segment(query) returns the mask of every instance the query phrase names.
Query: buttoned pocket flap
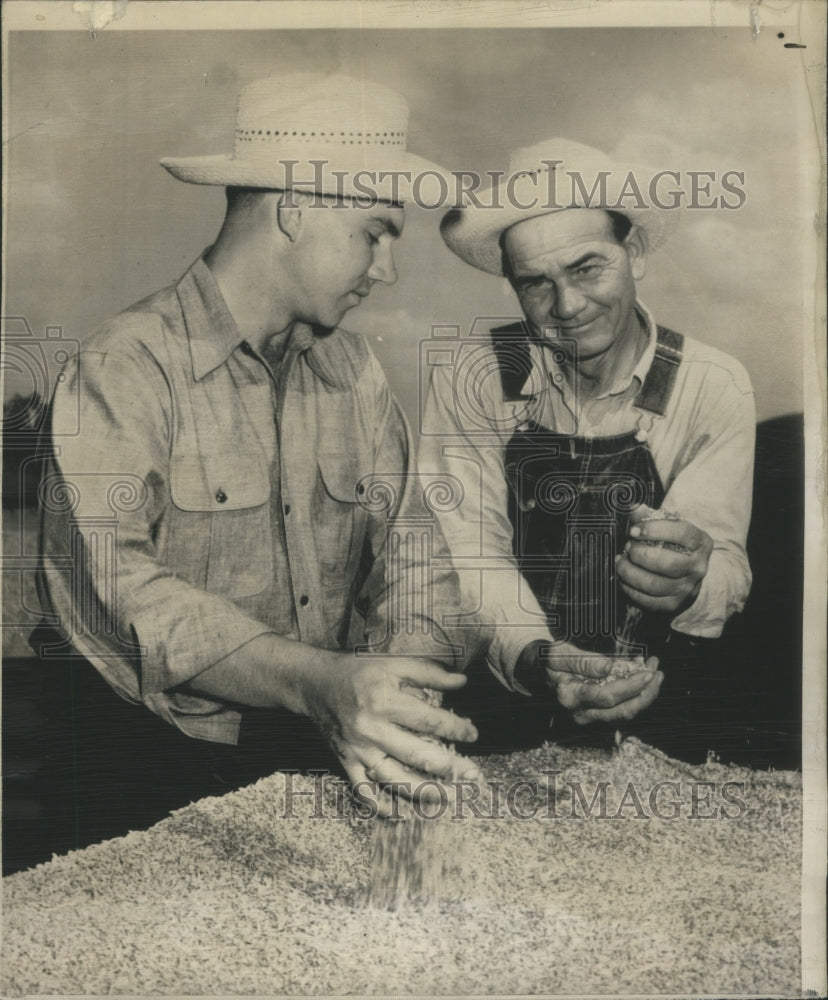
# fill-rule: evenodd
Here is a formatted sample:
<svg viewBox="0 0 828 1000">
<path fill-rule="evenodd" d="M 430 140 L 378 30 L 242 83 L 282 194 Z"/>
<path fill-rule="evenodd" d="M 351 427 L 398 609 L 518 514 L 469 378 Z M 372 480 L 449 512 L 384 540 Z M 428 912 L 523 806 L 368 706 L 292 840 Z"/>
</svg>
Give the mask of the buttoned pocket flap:
<svg viewBox="0 0 828 1000">
<path fill-rule="evenodd" d="M 330 589 L 349 587 L 353 582 L 360 554 L 367 517 L 367 511 L 362 501 L 367 498 L 365 468 L 353 453 L 334 453 L 327 451 L 317 455 L 318 478 L 312 508 L 312 518 L 316 555 L 323 585 Z"/>
<path fill-rule="evenodd" d="M 365 493 L 367 476 L 356 456 L 352 454 L 322 452 L 317 457 L 320 474 L 326 490 L 333 499 L 347 503 L 357 503 Z"/>
<path fill-rule="evenodd" d="M 261 506 L 268 502 L 271 490 L 270 477 L 261 456 L 256 453 L 223 451 L 205 455 L 186 455 L 174 456 L 171 465 L 171 496 L 174 504 L 181 510 L 215 512 L 237 510 Z"/>
</svg>

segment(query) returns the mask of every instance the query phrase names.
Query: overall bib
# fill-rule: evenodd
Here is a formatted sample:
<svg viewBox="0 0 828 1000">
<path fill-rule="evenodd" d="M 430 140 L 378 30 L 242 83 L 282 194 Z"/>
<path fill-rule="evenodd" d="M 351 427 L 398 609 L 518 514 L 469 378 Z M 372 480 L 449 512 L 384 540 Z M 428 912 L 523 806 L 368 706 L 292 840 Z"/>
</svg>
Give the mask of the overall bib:
<svg viewBox="0 0 828 1000">
<path fill-rule="evenodd" d="M 614 557 L 626 543 L 630 510 L 642 503 L 659 509 L 666 494 L 643 432 L 636 430 L 612 437 L 592 438 L 555 434 L 530 421 L 511 436 L 504 457 L 505 472 L 510 485 L 509 515 L 513 528 L 513 550 L 523 576 L 546 615 L 551 633 L 584 649 L 604 653 L 663 656 L 668 644 L 674 657 L 678 635 L 669 629 L 671 615 L 645 614 L 631 608 L 616 581 Z M 562 745 L 583 743 L 611 746 L 616 726 L 597 723 L 581 728 L 558 706 L 553 695 L 531 697 L 507 691 L 482 661 L 470 664 L 468 685 L 446 697 L 446 705 L 475 722 L 480 738 L 464 750 L 470 753 L 506 753 L 538 745 L 549 738 Z M 633 405 L 642 415 L 664 416 L 682 359 L 683 336 L 659 326 L 654 360 Z M 523 326 L 515 325 L 492 331 L 505 400 L 526 401 L 520 392 L 533 367 Z"/>
<path fill-rule="evenodd" d="M 627 542 L 630 512 L 641 504 L 660 509 L 665 493 L 643 430 L 634 430 L 615 436 L 591 438 L 552 433 L 531 421 L 515 431 L 505 450 L 505 472 L 510 485 L 508 514 L 514 530 L 513 549 L 523 576 L 547 617 L 547 624 L 554 637 L 569 641 L 582 649 L 604 654 L 647 655 L 659 651 L 669 632 L 669 616 L 644 613 L 630 604 L 617 582 L 614 559 Z M 664 416 L 682 357 L 682 336 L 659 326 L 655 358 L 633 405 L 641 414 Z M 517 350 L 527 350 L 524 340 L 500 345 L 501 359 Z M 508 399 L 513 390 L 507 377 L 502 378 Z M 517 373 L 524 365 L 512 365 L 500 369 Z"/>
</svg>

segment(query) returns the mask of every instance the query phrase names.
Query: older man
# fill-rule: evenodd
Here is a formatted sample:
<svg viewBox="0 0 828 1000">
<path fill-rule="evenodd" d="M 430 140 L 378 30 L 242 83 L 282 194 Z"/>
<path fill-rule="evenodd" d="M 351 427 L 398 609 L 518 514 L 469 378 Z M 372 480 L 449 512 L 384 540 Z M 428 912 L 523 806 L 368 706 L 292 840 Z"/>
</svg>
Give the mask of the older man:
<svg viewBox="0 0 828 1000">
<path fill-rule="evenodd" d="M 90 662 L 123 699 L 143 704 L 186 736 L 216 744 L 237 744 L 256 758 L 249 776 L 320 759 L 292 748 L 298 717 L 310 717 L 331 738 L 352 782 L 434 787 L 421 772 L 444 779 L 477 772 L 433 737 L 467 740 L 476 736 L 470 723 L 436 706 L 425 690 L 450 691 L 464 683 L 457 671 L 480 636 L 475 629 L 450 634 L 430 607 L 449 614 L 457 603 L 456 579 L 448 560 L 426 567 L 427 552 L 406 549 L 404 524 L 413 517 L 438 556 L 444 543 L 423 502 L 405 420 L 365 339 L 340 328 L 340 323 L 377 285 L 396 281 L 392 247 L 403 228 L 407 178 L 437 167 L 406 152 L 407 105 L 397 93 L 364 81 L 304 74 L 260 81 L 241 92 L 232 155 L 166 159 L 162 165 L 183 181 L 227 187 L 227 213 L 217 239 L 177 283 L 133 306 L 87 338 L 61 378 L 53 400 L 52 453 L 43 488 L 43 565 L 40 594 L 70 649 Z M 118 711 L 101 696 L 78 729 Z M 155 728 L 146 739 L 146 767 L 163 738 Z M 80 435 L 64 434 L 73 421 L 80 413 Z M 389 557 L 388 533 L 403 524 Z"/>
<path fill-rule="evenodd" d="M 450 363 L 435 364 L 426 407 L 421 467 L 458 478 L 465 485 L 463 501 L 441 518 L 461 575 L 467 604 L 497 628 L 488 663 L 501 682 L 517 693 L 549 696 L 577 722 L 630 720 L 654 701 L 663 678 L 656 657 L 668 664 L 700 638 L 718 637 L 727 618 L 742 607 L 751 583 L 745 548 L 750 513 L 755 422 L 751 385 L 741 365 L 720 351 L 658 325 L 636 293 L 651 251 L 669 236 L 676 213 L 651 207 L 624 208 L 624 186 L 636 171 L 576 142 L 553 140 L 514 155 L 505 192 L 495 190 L 445 217 L 441 231 L 449 248 L 473 267 L 509 278 L 526 319 L 516 324 L 478 323 L 468 340 L 458 341 Z M 648 174 L 638 171 L 639 186 L 647 187 Z"/>
</svg>

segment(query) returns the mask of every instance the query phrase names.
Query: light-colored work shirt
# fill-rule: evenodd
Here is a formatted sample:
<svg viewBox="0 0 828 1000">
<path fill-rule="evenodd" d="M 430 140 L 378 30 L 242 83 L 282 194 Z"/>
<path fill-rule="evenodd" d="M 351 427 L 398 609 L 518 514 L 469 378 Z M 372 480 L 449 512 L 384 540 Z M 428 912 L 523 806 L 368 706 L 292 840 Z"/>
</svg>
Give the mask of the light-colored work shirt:
<svg viewBox="0 0 828 1000">
<path fill-rule="evenodd" d="M 145 705 L 190 735 L 225 742 L 238 740 L 241 707 L 191 693 L 188 682 L 259 635 L 273 633 L 329 650 L 362 646 L 463 665 L 462 643 L 481 638 L 473 627 L 455 633 L 441 621 L 459 610 L 456 575 L 413 464 L 410 432 L 377 361 L 361 336 L 341 330 L 317 331 L 296 323 L 281 359 L 271 364 L 244 341 L 207 266 L 200 258 L 178 283 L 129 308 L 88 338 L 62 375 L 53 397 L 51 451 L 42 490 L 42 569 L 38 580 L 42 604 L 74 650 L 90 660 L 121 696 Z"/>
<path fill-rule="evenodd" d="M 496 630 L 489 651 L 490 668 L 511 689 L 515 665 L 522 650 L 533 640 L 551 641 L 545 615 L 520 572 L 513 551 L 513 528 L 508 515 L 508 486 L 504 470 L 504 451 L 515 430 L 531 421 L 552 432 L 583 437 L 604 437 L 634 431 L 649 444 L 666 495 L 662 506 L 710 534 L 714 544 L 708 570 L 694 603 L 672 620 L 672 629 L 694 636 L 718 637 L 727 619 L 742 608 L 750 589 L 751 577 L 745 546 L 751 511 L 755 424 L 754 398 L 748 375 L 740 363 L 724 353 L 690 338 L 684 339 L 683 358 L 664 417 L 634 409 L 634 403 L 655 355 L 657 325 L 643 303 L 637 306 L 649 333 L 647 346 L 633 369 L 596 398 L 578 399 L 551 349 L 529 341 L 530 370 L 517 402 L 506 399 L 489 331 L 514 320 L 481 321 L 467 338 L 430 341 L 430 384 L 424 411 L 419 463 L 422 473 L 456 476 L 464 485 L 463 502 L 440 517 L 460 577 L 464 603 Z"/>
</svg>

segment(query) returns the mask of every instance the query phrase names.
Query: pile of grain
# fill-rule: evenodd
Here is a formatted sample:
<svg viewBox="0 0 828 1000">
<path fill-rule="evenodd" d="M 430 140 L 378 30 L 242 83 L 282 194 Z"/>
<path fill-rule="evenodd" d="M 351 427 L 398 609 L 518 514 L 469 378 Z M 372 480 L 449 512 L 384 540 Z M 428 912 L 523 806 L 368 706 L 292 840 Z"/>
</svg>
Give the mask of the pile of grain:
<svg viewBox="0 0 828 1000">
<path fill-rule="evenodd" d="M 481 761 L 487 777 L 507 788 L 523 781 L 501 818 L 473 817 L 442 823 L 446 840 L 440 903 L 427 909 L 405 908 L 392 912 L 365 906 L 371 868 L 371 822 L 349 815 L 340 787 L 310 778 L 275 775 L 230 796 L 197 802 L 149 830 L 86 849 L 5 880 L 2 995 L 131 993 L 140 995 L 293 994 L 640 993 L 793 995 L 798 992 L 800 793 L 798 775 L 757 773 L 714 764 L 690 769 L 630 740 L 614 755 L 554 748 Z M 743 782 L 744 814 L 728 819 L 659 818 L 627 807 L 619 819 L 573 818 L 571 782 L 589 794 L 598 782 L 608 782 L 619 798 L 633 778 L 646 808 L 647 790 L 658 782 Z M 548 811 L 550 781 L 558 789 L 551 818 Z"/>
</svg>

